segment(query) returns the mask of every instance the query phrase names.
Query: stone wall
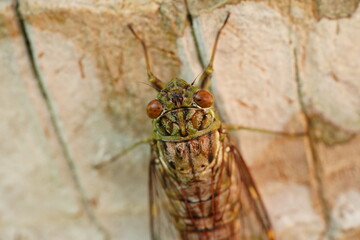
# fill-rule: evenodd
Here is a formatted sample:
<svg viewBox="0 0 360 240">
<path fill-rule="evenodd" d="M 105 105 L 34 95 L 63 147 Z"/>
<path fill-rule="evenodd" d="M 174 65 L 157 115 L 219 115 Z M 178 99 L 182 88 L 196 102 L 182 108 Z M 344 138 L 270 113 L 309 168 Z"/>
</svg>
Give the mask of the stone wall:
<svg viewBox="0 0 360 240">
<path fill-rule="evenodd" d="M 215 35 L 228 11 L 232 15 L 220 39 L 215 62 L 215 73 L 212 84 L 217 106 L 224 122 L 249 128 L 233 133 L 257 183 L 274 225 L 278 238 L 286 240 L 333 239 L 360 239 L 360 17 L 359 0 L 320 0 L 316 1 L 278 0 L 188 1 L 194 25 L 189 24 L 183 0 L 106 1 L 102 0 L 2 0 L 0 4 L 0 161 L 0 240 L 52 240 L 149 239 L 147 192 L 148 188 L 147 175 L 149 159 L 149 145 L 143 144 L 99 170 L 93 168 L 94 164 L 106 161 L 134 143 L 151 135 L 151 124 L 145 113 L 145 106 L 157 93 L 147 85 L 146 67 L 141 47 L 127 27 L 130 23 L 147 44 L 154 72 L 160 78 L 166 81 L 176 76 L 192 81 L 207 62 Z M 256 131 L 261 128 L 269 132 L 304 133 L 300 138 Z M 194 34 L 199 40 L 198 48 L 194 43 Z"/>
</svg>

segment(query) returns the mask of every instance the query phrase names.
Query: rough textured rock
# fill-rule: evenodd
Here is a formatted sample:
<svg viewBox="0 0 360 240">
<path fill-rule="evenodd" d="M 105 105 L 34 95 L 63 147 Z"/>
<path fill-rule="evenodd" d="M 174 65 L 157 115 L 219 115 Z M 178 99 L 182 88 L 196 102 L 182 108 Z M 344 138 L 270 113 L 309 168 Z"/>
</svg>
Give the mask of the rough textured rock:
<svg viewBox="0 0 360 240">
<path fill-rule="evenodd" d="M 0 206 L 1 224 L 0 239 L 82 239 L 91 239 L 96 240 L 103 239 L 96 227 L 90 223 L 84 214 L 79 195 L 70 177 L 70 173 L 60 147 L 39 87 L 36 82 L 31 66 L 25 44 L 15 11 L 14 4 L 10 1 L 3 1 L 0 5 L 1 38 L 0 43 L 0 73 L 1 79 L 0 110 L 0 118 L 2 123 L 0 127 L 1 136 L 0 153 L 0 193 L 1 197 Z"/>
<path fill-rule="evenodd" d="M 155 91 L 146 85 L 146 74 L 144 58 L 140 45 L 126 27 L 130 23 L 147 44 L 155 75 L 166 81 L 177 75 L 191 82 L 202 69 L 197 54 L 183 1 L 101 1 L 87 0 L 76 1 L 22 0 L 17 14 L 14 1 L 7 0 L 0 3 L 0 107 L 1 126 L 0 162 L 3 166 L 0 171 L 0 239 L 107 239 L 149 239 L 147 195 L 147 174 L 149 146 L 141 145 L 115 162 L 97 171 L 92 166 L 97 163 L 105 161 L 138 140 L 151 135 L 150 122 L 145 113 L 145 106 L 155 95 Z M 215 35 L 228 10 L 232 15 L 221 37 L 215 62 L 215 74 L 212 88 L 215 93 L 218 108 L 225 122 L 249 127 L 289 133 L 304 132 L 303 137 L 292 137 L 248 130 L 233 133 L 258 184 L 279 239 L 356 239 L 360 237 L 360 154 L 359 150 L 360 110 L 360 47 L 360 12 L 357 1 L 189 1 L 190 10 L 194 17 L 193 32 L 199 37 L 202 62 L 207 62 Z"/>
</svg>

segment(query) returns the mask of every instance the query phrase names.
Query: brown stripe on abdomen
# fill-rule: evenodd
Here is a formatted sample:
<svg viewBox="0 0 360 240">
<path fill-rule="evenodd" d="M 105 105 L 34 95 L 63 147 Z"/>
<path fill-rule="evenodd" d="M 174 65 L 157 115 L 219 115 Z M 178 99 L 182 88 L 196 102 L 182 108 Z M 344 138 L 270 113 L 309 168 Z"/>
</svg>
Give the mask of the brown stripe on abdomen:
<svg viewBox="0 0 360 240">
<path fill-rule="evenodd" d="M 240 226 L 240 219 L 236 218 L 229 222 L 220 225 L 216 225 L 212 228 L 208 228 L 192 230 L 184 230 L 180 231 L 180 233 L 181 239 L 186 240 L 239 240 L 240 238 L 239 234 Z"/>
</svg>

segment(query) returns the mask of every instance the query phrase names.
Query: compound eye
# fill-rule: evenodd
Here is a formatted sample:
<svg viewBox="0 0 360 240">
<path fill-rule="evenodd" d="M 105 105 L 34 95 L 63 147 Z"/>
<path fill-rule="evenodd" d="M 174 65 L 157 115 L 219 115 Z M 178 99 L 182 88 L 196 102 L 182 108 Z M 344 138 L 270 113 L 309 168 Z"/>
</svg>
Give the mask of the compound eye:
<svg viewBox="0 0 360 240">
<path fill-rule="evenodd" d="M 213 97 L 211 93 L 205 90 L 199 90 L 199 91 L 195 93 L 194 97 L 194 101 L 201 107 L 206 108 L 211 107 L 213 105 L 214 101 Z"/>
<path fill-rule="evenodd" d="M 161 103 L 157 100 L 156 99 L 151 101 L 150 101 L 147 106 L 147 115 L 152 119 L 157 118 L 161 113 L 163 109 L 163 107 Z"/>
</svg>

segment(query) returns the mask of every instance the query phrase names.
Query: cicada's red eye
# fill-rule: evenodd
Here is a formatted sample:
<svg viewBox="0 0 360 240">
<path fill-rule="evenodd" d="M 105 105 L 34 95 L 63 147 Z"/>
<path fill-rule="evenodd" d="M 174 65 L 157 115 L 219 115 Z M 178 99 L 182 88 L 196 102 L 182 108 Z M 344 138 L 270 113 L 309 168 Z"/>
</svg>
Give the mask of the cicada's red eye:
<svg viewBox="0 0 360 240">
<path fill-rule="evenodd" d="M 211 93 L 205 90 L 199 90 L 199 91 L 195 93 L 194 97 L 194 101 L 201 107 L 205 108 L 210 107 L 213 105 L 214 101 L 213 97 Z"/>
<path fill-rule="evenodd" d="M 155 99 L 155 100 L 150 101 L 147 106 L 147 115 L 151 118 L 153 119 L 158 117 L 161 113 L 163 109 L 163 107 L 161 103 L 159 101 Z"/>
</svg>

